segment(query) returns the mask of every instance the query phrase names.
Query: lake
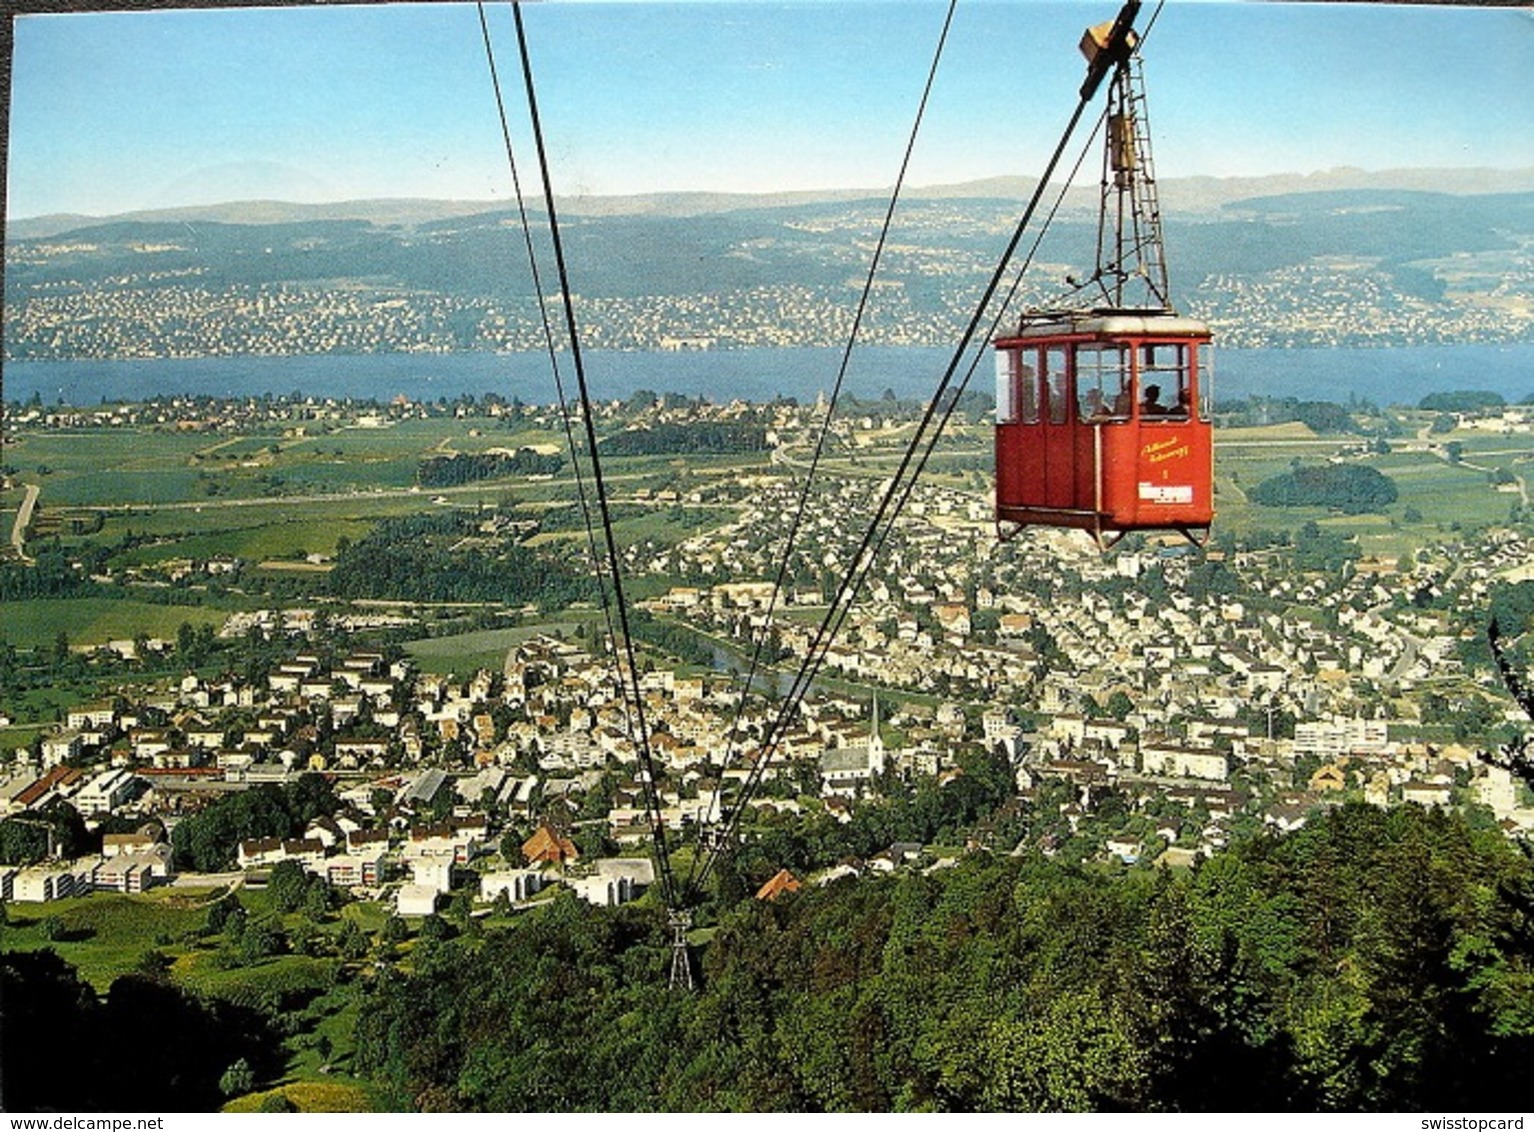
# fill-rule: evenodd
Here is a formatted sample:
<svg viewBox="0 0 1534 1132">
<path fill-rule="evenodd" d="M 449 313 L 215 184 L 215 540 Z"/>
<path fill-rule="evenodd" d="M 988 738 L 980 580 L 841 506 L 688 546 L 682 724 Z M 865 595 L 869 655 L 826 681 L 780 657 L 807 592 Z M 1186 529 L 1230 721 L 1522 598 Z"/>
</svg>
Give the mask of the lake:
<svg viewBox="0 0 1534 1132">
<path fill-rule="evenodd" d="M 530 403 L 551 403 L 557 398 L 546 354 L 389 354 L 5 363 L 4 398 L 15 403 L 39 394 L 46 403 L 95 404 L 105 400 L 142 400 L 161 393 L 233 397 L 300 392 L 315 396 L 386 401 L 401 393 L 415 401 L 492 393 Z M 1514 402 L 1534 394 L 1534 342 L 1506 345 L 1457 345 L 1374 348 L 1216 349 L 1214 396 L 1222 400 L 1255 394 L 1343 402 L 1354 396 L 1381 404 L 1414 404 L 1429 392 L 1463 389 L 1491 390 Z M 583 356 L 591 394 L 598 399 L 626 398 L 639 389 L 760 402 L 782 395 L 807 401 L 832 387 L 842 351 L 832 348 L 688 352 L 589 352 Z M 844 390 L 861 399 L 878 399 L 887 388 L 904 397 L 929 397 L 950 360 L 950 350 L 931 348 L 868 347 L 854 352 Z M 988 360 L 983 360 L 971 387 L 990 393 L 992 378 Z M 564 358 L 560 359 L 567 395 L 575 394 L 573 373 Z"/>
</svg>

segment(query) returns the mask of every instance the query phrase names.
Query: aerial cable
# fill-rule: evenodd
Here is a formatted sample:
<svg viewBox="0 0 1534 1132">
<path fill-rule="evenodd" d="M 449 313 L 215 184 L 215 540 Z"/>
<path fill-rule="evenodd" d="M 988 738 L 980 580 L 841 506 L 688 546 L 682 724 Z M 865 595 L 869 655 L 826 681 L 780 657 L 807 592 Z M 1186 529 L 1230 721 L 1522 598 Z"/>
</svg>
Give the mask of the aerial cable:
<svg viewBox="0 0 1534 1132">
<path fill-rule="evenodd" d="M 1496 611 L 1492 610 L 1486 630 L 1486 640 L 1497 670 L 1506 689 L 1530 719 L 1534 721 L 1534 685 L 1528 684 L 1526 676 L 1517 670 L 1511 647 L 1504 645 Z M 1491 765 L 1507 771 L 1518 778 L 1525 786 L 1534 787 L 1534 735 L 1516 735 L 1497 750 L 1484 752 L 1482 758 Z"/>
<path fill-rule="evenodd" d="M 631 706 L 632 738 L 641 764 L 646 808 L 651 822 L 655 862 L 666 906 L 674 911 L 678 906 L 678 895 L 665 832 L 645 710 L 616 541 L 595 430 L 593 405 L 585 372 L 546 152 L 537 103 L 534 79 L 519 2 L 512 4 L 531 124 L 538 158 L 570 349 L 583 413 L 585 434 L 595 490 L 627 672 L 619 674 L 620 685 Z"/>
<path fill-rule="evenodd" d="M 901 479 L 906 467 L 903 462 L 890 486 L 892 492 L 899 483 L 900 495 L 894 506 L 890 522 L 885 526 L 872 550 L 861 563 L 861 575 L 851 580 L 850 591 L 854 596 L 893 530 L 895 520 L 910 496 L 985 352 L 985 346 L 995 335 L 1070 187 L 1092 147 L 1095 136 L 1104 126 L 1108 111 L 1105 106 L 1098 122 L 1045 218 L 1027 254 L 1020 263 L 1012 284 L 975 351 L 964 376 L 952 393 L 922 454 L 910 474 Z M 990 287 L 977 305 L 975 318 L 980 319 L 991 300 L 995 285 L 1015 251 L 1017 239 L 1025 228 L 1076 124 L 1081 110 L 1095 92 L 1096 84 L 1091 79 L 1082 89 L 1083 100 L 1053 155 L 1006 251 L 999 262 Z M 945 398 L 946 387 L 955 367 L 968 347 L 968 342 L 962 341 L 908 450 L 908 456 L 915 449 L 937 403 Z M 852 598 L 840 610 L 821 650 L 821 660 L 850 611 Z M 1142 45 L 1161 8 L 1160 3 L 1139 40 Z M 1127 4 L 1119 19 L 1122 23 L 1131 9 Z"/>
<path fill-rule="evenodd" d="M 479 1 L 476 6 L 510 174 L 516 200 L 529 268 L 539 311 L 541 324 L 561 412 L 561 419 L 577 487 L 577 496 L 587 539 L 587 549 L 596 582 L 611 648 L 616 648 L 616 634 L 607 589 L 601 573 L 601 556 L 597 546 L 594 525 L 588 501 L 586 485 L 572 424 L 551 321 L 531 232 L 531 226 L 524 198 L 484 5 Z"/>
<path fill-rule="evenodd" d="M 560 416 L 577 488 L 577 497 L 587 541 L 587 551 L 594 576 L 607 632 L 608 647 L 616 670 L 618 666 L 617 643 L 612 607 L 601 569 L 601 562 L 580 456 L 571 421 L 570 408 L 559 363 L 553 329 L 531 233 L 531 227 L 508 123 L 504 100 L 484 6 L 481 2 L 476 5 L 509 170 L 516 199 L 526 253 L 540 316 L 540 320 L 560 408 Z"/>
<path fill-rule="evenodd" d="M 715 864 L 722 848 L 734 835 L 749 801 L 829 650 L 834 635 L 847 616 L 855 596 L 884 543 L 955 406 L 963 386 L 947 399 L 954 377 L 970 347 L 1067 145 L 1107 69 L 1094 66 L 1080 90 L 1077 104 L 985 288 L 898 467 L 888 485 L 790 687 L 733 807 L 722 836 L 708 855 L 697 881 L 701 887 Z M 1115 30 L 1126 29 L 1138 7 L 1137 0 L 1129 0 L 1115 22 Z M 915 456 L 944 401 L 948 402 L 919 462 Z M 965 384 L 978 362 L 978 354 L 964 379 Z"/>
<path fill-rule="evenodd" d="M 1082 150 L 1060 190 L 1028 252 L 1021 262 L 1013 282 L 987 335 L 987 339 L 994 337 L 1006 312 L 1011 306 L 1027 272 L 1058 213 L 1072 184 L 1074 184 L 1086 159 L 1093 150 L 1097 138 L 1106 127 L 1110 107 L 1105 105 L 1091 134 L 1083 145 Z M 1100 271 L 1081 282 L 1069 281 L 1072 288 L 1055 301 L 1061 306 L 1068 306 L 1076 296 L 1088 290 L 1101 287 Z M 1165 0 L 1159 1 L 1144 29 L 1139 35 L 1130 56 L 1130 60 L 1137 60 L 1164 6 Z M 984 352 L 982 344 L 965 380 L 966 385 Z"/>
<path fill-rule="evenodd" d="M 895 502 L 894 517 L 898 515 L 908 500 L 949 420 L 985 352 L 985 343 L 994 337 L 1041 244 L 1061 207 L 1068 191 L 1092 147 L 1092 140 L 1089 138 L 1049 211 L 1027 254 L 1021 262 L 1008 293 L 996 312 L 984 337 L 979 344 L 962 380 L 948 398 L 942 415 L 913 471 L 904 479 L 899 499 Z M 1067 128 L 1028 207 L 1019 223 L 1017 233 L 998 264 L 997 272 L 999 277 L 1015 250 L 1017 237 L 1028 224 L 1030 216 L 1038 202 L 1040 192 L 1056 167 L 1063 148 L 1075 127 L 1081 106 Z M 921 431 L 926 428 L 933 406 L 942 399 L 953 368 L 968 347 L 962 341 L 945 376 L 923 422 L 908 451 L 915 450 Z M 878 556 L 894 525 L 893 515 L 891 521 L 883 530 L 871 554 L 866 555 L 861 567 L 863 576 L 852 580 L 850 589 L 854 593 Z M 833 639 L 850 610 L 850 599 L 840 611 L 829 635 Z M 994 289 L 993 285 L 977 304 L 976 319 L 981 316 L 989 303 Z M 1142 45 L 1161 10 L 1164 0 L 1158 5 L 1136 47 Z M 1083 104 L 1095 93 L 1096 83 L 1090 79 L 1082 88 Z M 1127 29 L 1133 14 L 1130 5 L 1126 5 L 1118 20 Z M 1103 128 L 1108 112 L 1105 107 L 1093 132 L 1093 136 Z M 899 481 L 905 467 L 903 463 L 891 485 L 892 490 Z M 821 648 L 822 658 L 829 645 L 829 640 Z"/>
<path fill-rule="evenodd" d="M 895 517 L 903 509 L 923 471 L 984 354 L 986 343 L 993 339 L 1033 260 L 1061 206 L 1069 189 L 1091 149 L 1096 135 L 1105 125 L 1109 109 L 1105 106 L 1097 124 L 1057 196 L 1027 253 L 1020 263 L 1011 287 L 992 319 L 989 328 L 977 347 L 963 378 L 948 399 L 942 415 L 913 471 L 905 480 L 894 509 Z M 862 576 L 852 581 L 851 590 L 854 594 L 876 560 L 893 529 L 894 517 L 880 535 L 878 542 L 862 564 Z M 842 608 L 831 630 L 831 639 L 839 630 L 851 608 L 850 599 Z M 1062 151 L 1058 147 L 1039 185 L 1040 191 L 1051 175 Z M 1038 191 L 1019 224 L 1019 235 L 1028 222 L 1028 217 L 1037 203 Z M 998 264 L 998 273 L 1002 271 L 1015 249 L 1015 240 Z M 1161 8 L 1160 3 L 1139 40 L 1142 45 Z M 1089 100 L 1097 87 L 1093 84 L 1083 87 L 1083 98 Z M 976 316 L 981 315 L 990 301 L 988 295 L 977 305 Z M 1074 119 L 1061 140 L 1062 148 L 1076 124 Z M 954 357 L 956 363 L 967 347 L 961 344 Z M 1127 5 L 1123 12 L 1129 13 L 1131 8 Z M 822 650 L 822 656 L 829 646 L 829 642 Z M 938 398 L 943 396 L 941 383 Z M 945 382 L 951 374 L 945 374 Z"/>
<path fill-rule="evenodd" d="M 958 0 L 950 0 L 872 257 L 868 267 L 846 344 L 843 349 L 827 407 L 817 434 L 810 461 L 783 546 L 783 550 L 761 631 L 757 634 L 742 691 L 731 724 L 726 733 L 725 766 L 732 760 L 735 739 L 749 693 L 760 667 L 764 646 L 771 633 L 772 624 L 812 488 L 880 264 L 952 23 Z M 690 891 L 699 858 L 695 856 L 684 885 L 684 892 Z M 701 824 L 706 827 L 714 821 L 712 800 Z"/>
</svg>

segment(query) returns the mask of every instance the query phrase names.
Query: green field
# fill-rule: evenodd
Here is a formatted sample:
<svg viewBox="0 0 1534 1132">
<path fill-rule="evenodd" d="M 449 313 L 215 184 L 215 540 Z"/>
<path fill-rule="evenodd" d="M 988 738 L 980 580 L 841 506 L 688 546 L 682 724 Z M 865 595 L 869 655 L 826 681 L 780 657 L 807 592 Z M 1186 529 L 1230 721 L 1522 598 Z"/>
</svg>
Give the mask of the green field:
<svg viewBox="0 0 1534 1132">
<path fill-rule="evenodd" d="M 583 545 L 586 535 L 574 514 L 575 482 L 570 468 L 553 480 L 514 478 L 441 489 L 419 489 L 414 482 L 419 461 L 431 455 L 527 445 L 563 447 L 561 432 L 510 426 L 498 420 L 432 418 L 379 428 L 312 426 L 313 435 L 226 435 L 150 428 L 26 433 L 6 453 L 22 480 L 42 485 L 37 523 L 47 534 L 58 520 L 95 508 L 104 514 L 104 527 L 93 535 L 60 534 L 62 545 L 119 545 L 128 534 L 156 541 L 124 550 L 111 559 L 112 567 L 150 567 L 168 560 L 234 557 L 250 563 L 298 561 L 307 554 L 334 555 L 341 539 L 358 541 L 381 519 L 443 507 L 512 509 L 518 517 L 541 518 L 550 504 L 567 510 L 560 522 L 532 542 Z M 1251 504 L 1246 492 L 1267 478 L 1338 455 L 1359 437 L 1318 437 L 1302 424 L 1216 430 L 1216 531 L 1291 530 L 1310 520 L 1360 536 L 1365 553 L 1396 554 L 1455 524 L 1472 529 L 1505 521 L 1518 496 L 1494 490 L 1485 469 L 1504 468 L 1534 480 L 1534 440 L 1464 429 L 1430 438 L 1435 445 L 1455 441 L 1464 451 L 1457 466 L 1424 449 L 1415 435 L 1433 416 L 1407 412 L 1400 421 L 1410 435 L 1393 438 L 1391 454 L 1361 458 L 1394 479 L 1401 496 L 1385 515 L 1346 516 L 1318 508 L 1271 509 Z M 765 456 L 656 455 L 605 459 L 609 493 L 620 509 L 614 529 L 620 543 L 669 545 L 732 519 L 732 507 L 644 503 L 642 493 L 708 487 L 736 473 L 761 473 L 770 467 Z M 134 602 L 68 602 L 8 610 L 2 638 L 17 644 L 49 643 L 61 629 L 77 644 L 139 635 L 168 636 L 185 621 L 217 620 L 215 612 Z M 982 464 L 990 457 L 989 429 L 970 426 L 945 437 L 924 478 L 988 499 L 992 477 Z M 902 453 L 898 429 L 858 451 L 855 464 L 843 452 L 825 460 L 825 471 L 878 479 L 890 474 Z M 13 515 L 23 493 L 18 486 L 0 495 L 0 515 Z"/>
<path fill-rule="evenodd" d="M 8 923 L 0 937 L 0 946 L 9 951 L 28 950 L 50 947 L 79 969 L 82 977 L 100 992 L 105 992 L 114 978 L 134 969 L 144 952 L 157 949 L 173 957 L 191 951 L 191 936 L 207 922 L 206 903 L 224 890 L 180 890 L 163 888 L 149 894 L 135 895 L 104 893 L 41 904 L 7 904 Z M 61 921 L 66 933 L 63 940 L 49 941 L 40 926 L 49 917 Z"/>
<path fill-rule="evenodd" d="M 1303 425 L 1292 424 L 1264 429 L 1223 429 L 1216 432 L 1216 529 L 1237 532 L 1294 529 L 1310 520 L 1345 533 L 1357 533 L 1364 553 L 1391 556 L 1416 547 L 1454 525 L 1471 530 L 1505 522 L 1518 495 L 1496 491 L 1484 470 L 1465 465 L 1507 466 L 1518 474 L 1527 474 L 1528 464 L 1518 464 L 1519 454 L 1534 455 L 1534 442 L 1511 443 L 1509 438 L 1464 430 L 1433 438 L 1434 442 L 1461 441 L 1464 459 L 1456 465 L 1423 448 L 1415 438 L 1394 438 L 1389 455 L 1371 455 L 1361 460 L 1392 478 L 1400 498 L 1384 514 L 1346 515 L 1318 507 L 1274 508 L 1252 504 L 1245 493 L 1264 480 L 1289 471 L 1294 460 L 1313 465 L 1357 444 L 1357 438 L 1315 438 Z M 1408 508 L 1420 513 L 1420 520 L 1406 521 Z"/>
<path fill-rule="evenodd" d="M 62 630 L 74 646 L 101 645 L 113 640 L 131 640 L 140 634 L 173 641 L 182 623 L 221 625 L 227 616 L 227 611 L 197 606 L 164 605 L 126 599 L 96 598 L 67 598 L 6 603 L 0 639 L 19 647 L 50 646 Z"/>
<path fill-rule="evenodd" d="M 42 506 L 95 506 L 189 502 L 218 497 L 257 498 L 271 491 L 271 477 L 279 477 L 288 487 L 322 491 L 366 491 L 382 487 L 407 488 L 414 484 L 418 463 L 428 455 L 535 444 L 564 444 L 561 435 L 538 430 L 512 430 L 444 420 L 409 421 L 387 429 L 349 429 L 307 437 L 282 439 L 274 435 L 218 437 L 207 434 L 146 428 L 111 430 L 31 432 L 8 444 L 7 459 L 25 480 L 43 485 Z"/>
<path fill-rule="evenodd" d="M 265 522 L 241 512 L 237 518 L 254 520 L 248 524 L 215 531 L 166 535 L 167 541 L 134 548 L 116 557 L 114 563 L 123 566 L 138 566 L 178 558 L 205 560 L 221 556 L 232 556 L 255 562 L 270 559 L 298 558 L 307 553 L 333 555 L 341 538 L 357 541 L 366 535 L 373 525 L 371 521 L 339 515 L 329 519 L 287 517 Z M 226 520 L 237 516 L 226 514 Z"/>
<path fill-rule="evenodd" d="M 22 748 L 30 748 L 37 740 L 54 731 L 55 727 L 50 723 L 34 723 L 36 724 L 14 725 L 0 729 L 0 759 L 8 758 L 11 753 Z"/>
<path fill-rule="evenodd" d="M 337 980 L 338 960 L 289 953 L 247 965 L 227 967 L 219 962 L 220 937 L 203 936 L 210 904 L 228 891 L 224 888 L 184 889 L 162 888 L 139 896 L 104 893 L 43 904 L 9 904 L 0 937 L 0 951 L 27 951 L 51 947 L 102 995 L 117 977 L 137 970 L 144 955 L 155 951 L 171 960 L 169 975 L 180 986 L 204 999 L 220 999 L 282 1019 L 290 1035 L 282 1045 L 288 1061 L 283 1076 L 262 1089 L 229 1102 L 226 1111 L 256 1111 L 265 1095 L 279 1092 L 299 1111 L 369 1111 L 375 1106 L 366 1083 L 348 1076 L 360 999 L 353 984 Z M 374 932 L 381 926 L 385 912 L 378 905 L 351 904 L 318 930 L 331 933 L 349 918 Z M 242 889 L 238 896 L 253 918 L 271 917 L 270 899 L 264 891 Z M 285 930 L 309 930 L 302 917 L 295 914 L 281 918 Z M 62 926 L 62 938 L 48 939 L 43 926 L 50 921 Z M 317 1044 L 322 1033 L 331 1046 L 328 1061 L 322 1062 Z"/>
<path fill-rule="evenodd" d="M 404 647 L 423 672 L 469 674 L 481 668 L 497 672 L 503 669 L 508 652 L 534 636 L 545 634 L 571 635 L 581 622 L 571 618 L 532 625 L 484 630 L 407 642 Z"/>
<path fill-rule="evenodd" d="M 60 535 L 64 545 L 118 543 L 128 534 L 164 540 L 129 550 L 114 560 L 113 566 L 145 566 L 170 559 L 230 556 L 255 561 L 334 553 L 339 539 L 358 540 L 381 518 L 419 512 L 434 506 L 465 508 L 519 506 L 532 518 L 545 503 L 573 504 L 577 488 L 570 468 L 556 479 L 511 478 L 439 489 L 421 489 L 415 482 L 420 460 L 432 455 L 531 445 L 563 447 L 563 434 L 490 421 L 412 420 L 383 429 L 349 428 L 297 438 L 262 434 L 227 436 L 149 428 L 28 433 L 7 450 L 21 482 L 41 486 L 36 524 L 46 531 L 62 513 L 103 512 L 103 529 L 90 536 Z M 638 491 L 712 484 L 728 472 L 766 466 L 765 454 L 745 456 L 652 456 L 609 458 L 604 464 L 612 497 L 622 501 Z M 714 517 L 657 506 L 653 514 L 622 520 L 618 534 L 624 539 L 675 542 Z M 0 494 L 0 516 L 13 517 L 24 492 L 19 485 Z"/>
</svg>

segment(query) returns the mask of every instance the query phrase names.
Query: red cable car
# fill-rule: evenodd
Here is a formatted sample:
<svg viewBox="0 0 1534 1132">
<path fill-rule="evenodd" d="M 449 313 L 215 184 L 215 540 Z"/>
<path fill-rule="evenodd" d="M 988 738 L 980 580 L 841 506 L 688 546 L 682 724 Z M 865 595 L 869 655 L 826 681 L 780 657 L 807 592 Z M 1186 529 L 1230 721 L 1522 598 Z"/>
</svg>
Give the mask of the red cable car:
<svg viewBox="0 0 1534 1132">
<path fill-rule="evenodd" d="M 1211 426 L 1200 393 L 1211 333 L 1202 322 L 1164 312 L 1108 310 L 1035 316 L 1025 319 L 1016 335 L 997 339 L 996 518 L 1003 523 L 1058 526 L 1087 530 L 1104 546 L 1132 530 L 1174 530 L 1197 542 L 1206 538 L 1213 518 Z"/>
<path fill-rule="evenodd" d="M 1104 548 L 1131 531 L 1175 530 L 1198 544 L 1206 540 L 1213 518 L 1209 327 L 1171 307 L 1158 204 L 1133 23 L 1139 0 L 1128 0 L 1116 21 L 1087 30 L 1081 46 L 1090 66 L 1083 99 L 1112 68 L 1105 124 L 1096 271 L 1078 293 L 1096 287 L 1099 303 L 1083 310 L 1065 304 L 1024 314 L 1015 333 L 997 338 L 996 517 L 1002 538 L 1029 524 L 1087 530 Z M 1145 301 L 1127 306 L 1125 289 L 1132 284 L 1144 288 Z"/>
</svg>

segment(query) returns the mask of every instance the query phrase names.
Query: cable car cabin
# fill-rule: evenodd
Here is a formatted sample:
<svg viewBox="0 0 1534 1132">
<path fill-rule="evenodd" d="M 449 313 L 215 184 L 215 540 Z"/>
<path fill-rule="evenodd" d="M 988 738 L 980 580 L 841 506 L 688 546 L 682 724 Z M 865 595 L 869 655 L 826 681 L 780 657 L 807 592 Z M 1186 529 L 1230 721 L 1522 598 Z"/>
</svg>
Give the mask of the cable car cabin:
<svg viewBox="0 0 1534 1132">
<path fill-rule="evenodd" d="M 1201 395 L 1201 380 L 1207 391 L 1209 328 L 1199 321 L 1162 311 L 1095 311 L 1026 317 L 1017 335 L 997 339 L 996 459 L 998 524 L 1043 525 L 1087 530 L 1105 547 L 1132 531 L 1177 531 L 1197 543 L 1206 538 L 1213 517 L 1211 428 Z"/>
</svg>

